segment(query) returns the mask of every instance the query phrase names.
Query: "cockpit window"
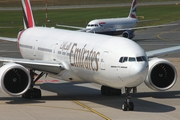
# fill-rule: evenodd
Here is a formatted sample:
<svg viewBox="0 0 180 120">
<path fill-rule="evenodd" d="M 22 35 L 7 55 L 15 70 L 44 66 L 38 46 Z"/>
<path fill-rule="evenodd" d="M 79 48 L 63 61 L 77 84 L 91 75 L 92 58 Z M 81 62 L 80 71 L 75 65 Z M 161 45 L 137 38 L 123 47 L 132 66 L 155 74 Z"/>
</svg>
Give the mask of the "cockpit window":
<svg viewBox="0 0 180 120">
<path fill-rule="evenodd" d="M 144 60 L 143 59 L 142 57 L 137 57 L 137 61 L 139 62 Z"/>
<path fill-rule="evenodd" d="M 127 61 L 128 59 L 128 57 L 121 57 L 119 61 L 120 62 L 122 63 Z"/>
<path fill-rule="evenodd" d="M 86 26 L 91 27 L 95 27 L 93 26 L 98 27 L 98 24 L 89 24 Z"/>
<path fill-rule="evenodd" d="M 129 62 L 134 62 L 139 61 L 137 62 L 146 61 L 147 63 L 147 60 L 145 56 L 142 56 L 138 57 L 134 58 L 136 57 L 121 57 L 119 60 L 120 63 Z"/>
<path fill-rule="evenodd" d="M 128 57 L 124 57 L 123 62 L 126 62 L 128 59 Z"/>
<path fill-rule="evenodd" d="M 121 63 L 127 62 L 128 61 L 128 57 L 121 57 L 119 61 Z"/>
<path fill-rule="evenodd" d="M 147 62 L 147 60 L 145 56 L 142 56 L 143 60 Z"/>
<path fill-rule="evenodd" d="M 120 62 L 122 63 L 123 61 L 123 57 L 121 57 L 119 61 Z"/>
<path fill-rule="evenodd" d="M 147 60 L 145 56 L 141 56 L 136 58 L 138 62 L 145 61 L 147 62 Z"/>
<path fill-rule="evenodd" d="M 132 62 L 136 61 L 137 60 L 133 57 L 129 57 L 129 61 Z"/>
</svg>

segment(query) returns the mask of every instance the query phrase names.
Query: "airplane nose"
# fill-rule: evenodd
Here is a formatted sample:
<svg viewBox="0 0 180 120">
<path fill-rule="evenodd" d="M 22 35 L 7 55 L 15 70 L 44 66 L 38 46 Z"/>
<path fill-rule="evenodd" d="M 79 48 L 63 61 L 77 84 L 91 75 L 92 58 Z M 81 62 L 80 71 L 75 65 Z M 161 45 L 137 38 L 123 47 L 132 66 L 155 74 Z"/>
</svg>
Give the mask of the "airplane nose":
<svg viewBox="0 0 180 120">
<path fill-rule="evenodd" d="M 145 64 L 147 63 L 135 63 L 137 64 L 133 64 L 130 68 L 130 75 L 132 79 L 140 83 L 142 83 L 146 78 L 148 71 L 148 65 Z"/>
</svg>

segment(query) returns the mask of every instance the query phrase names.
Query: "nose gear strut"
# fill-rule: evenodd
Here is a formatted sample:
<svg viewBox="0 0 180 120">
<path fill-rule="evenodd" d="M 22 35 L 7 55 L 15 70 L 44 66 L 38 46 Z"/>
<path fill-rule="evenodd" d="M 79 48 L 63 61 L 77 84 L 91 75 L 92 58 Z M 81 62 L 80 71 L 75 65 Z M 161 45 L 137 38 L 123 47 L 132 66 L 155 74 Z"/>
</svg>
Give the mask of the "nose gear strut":
<svg viewBox="0 0 180 120">
<path fill-rule="evenodd" d="M 131 97 L 130 94 L 131 90 L 133 89 L 133 92 L 136 92 L 136 88 L 129 88 L 125 88 L 126 97 L 126 101 L 122 104 L 122 110 L 125 111 L 133 111 L 134 110 L 134 106 L 133 102 L 130 102 Z"/>
</svg>

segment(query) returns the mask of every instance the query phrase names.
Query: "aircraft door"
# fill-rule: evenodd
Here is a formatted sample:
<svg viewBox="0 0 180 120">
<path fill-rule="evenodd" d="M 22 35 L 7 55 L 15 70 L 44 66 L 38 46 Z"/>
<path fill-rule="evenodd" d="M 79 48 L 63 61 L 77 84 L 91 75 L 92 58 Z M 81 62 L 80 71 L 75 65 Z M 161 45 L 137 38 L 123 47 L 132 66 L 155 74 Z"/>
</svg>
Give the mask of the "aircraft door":
<svg viewBox="0 0 180 120">
<path fill-rule="evenodd" d="M 102 56 L 101 59 L 101 63 L 100 67 L 101 65 L 101 70 L 105 70 L 106 68 L 106 60 L 108 55 L 108 51 L 104 51 Z"/>
</svg>

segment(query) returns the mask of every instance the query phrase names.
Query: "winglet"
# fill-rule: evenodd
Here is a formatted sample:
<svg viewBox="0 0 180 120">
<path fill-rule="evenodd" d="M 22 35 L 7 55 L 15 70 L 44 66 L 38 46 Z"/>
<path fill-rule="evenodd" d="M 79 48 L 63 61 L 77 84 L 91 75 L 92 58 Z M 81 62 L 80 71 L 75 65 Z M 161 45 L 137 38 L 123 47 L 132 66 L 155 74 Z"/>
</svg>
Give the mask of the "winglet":
<svg viewBox="0 0 180 120">
<path fill-rule="evenodd" d="M 130 12 L 128 17 L 135 18 L 136 18 L 136 12 L 137 4 L 137 0 L 133 0 L 131 7 Z"/>
<path fill-rule="evenodd" d="M 34 18 L 33 15 L 30 2 L 29 0 L 20 0 L 22 1 L 23 15 L 24 27 L 25 29 L 30 28 L 35 26 Z"/>
</svg>

